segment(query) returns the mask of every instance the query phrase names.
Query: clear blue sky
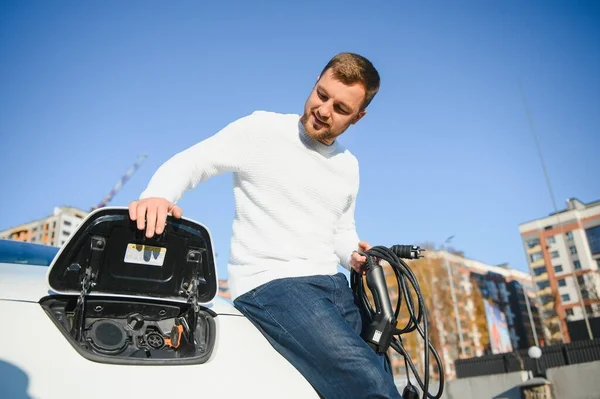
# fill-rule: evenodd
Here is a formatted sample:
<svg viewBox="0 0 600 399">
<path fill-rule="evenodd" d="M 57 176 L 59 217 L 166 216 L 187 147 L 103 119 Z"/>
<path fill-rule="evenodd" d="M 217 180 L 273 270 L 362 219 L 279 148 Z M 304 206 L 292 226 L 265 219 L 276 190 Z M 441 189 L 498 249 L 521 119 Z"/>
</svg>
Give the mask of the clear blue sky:
<svg viewBox="0 0 600 399">
<path fill-rule="evenodd" d="M 361 183 L 356 218 L 360 236 L 376 246 L 431 241 L 441 244 L 450 234 L 455 236 L 453 245 L 471 257 L 492 264 L 506 262 L 523 271 L 527 268 L 517 224 L 546 215 L 553 211 L 517 83 L 522 82 L 536 125 L 559 207 L 568 196 L 587 202 L 600 199 L 600 7 L 598 2 L 552 1 L 448 2 L 415 6 L 402 2 L 335 2 L 313 1 L 167 2 L 147 1 L 57 2 L 13 0 L 0 2 L 0 154 L 1 164 L 0 229 L 47 216 L 56 205 L 70 205 L 86 209 L 99 202 L 140 153 L 148 153 L 148 159 L 111 204 L 126 205 L 141 193 L 156 168 L 172 155 L 209 136 L 233 120 L 257 109 L 299 114 L 318 74 L 330 57 L 341 51 L 359 52 L 371 59 L 382 75 L 382 87 L 364 119 L 340 139 L 357 155 L 361 164 Z M 222 175 L 187 193 L 181 203 L 187 216 L 209 225 L 215 240 L 221 277 L 225 277 L 233 208 L 231 176 Z"/>
</svg>

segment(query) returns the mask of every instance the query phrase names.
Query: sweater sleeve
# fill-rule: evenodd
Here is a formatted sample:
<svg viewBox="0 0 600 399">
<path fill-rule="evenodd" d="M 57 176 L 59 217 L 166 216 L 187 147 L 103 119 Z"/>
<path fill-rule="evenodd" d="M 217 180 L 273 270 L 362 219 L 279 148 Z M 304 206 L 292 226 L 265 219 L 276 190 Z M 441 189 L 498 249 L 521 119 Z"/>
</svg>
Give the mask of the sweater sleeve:
<svg viewBox="0 0 600 399">
<path fill-rule="evenodd" d="M 352 203 L 346 211 L 341 216 L 336 229 L 334 241 L 336 254 L 340 260 L 340 264 L 345 268 L 349 270 L 351 269 L 350 264 L 350 259 L 352 252 L 358 249 L 358 244 L 360 240 L 356 231 L 354 215 L 355 207 L 355 200 L 353 199 Z"/>
<path fill-rule="evenodd" d="M 186 191 L 192 189 L 197 185 L 216 175 L 227 172 L 234 172 L 242 169 L 248 158 L 248 154 L 252 153 L 251 147 L 256 141 L 252 139 L 257 129 L 253 129 L 253 123 L 257 112 L 237 120 L 231 123 L 214 135 L 175 155 L 158 168 L 152 177 L 147 187 L 140 196 L 140 199 L 155 197 L 165 198 L 173 202 L 178 202 Z"/>
<path fill-rule="evenodd" d="M 356 199 L 358 192 L 359 181 L 358 164 L 355 160 L 356 174 L 356 185 L 349 204 L 339 219 L 336 227 L 334 240 L 335 252 L 339 259 L 342 266 L 350 271 L 351 268 L 350 263 L 350 259 L 353 251 L 358 250 L 358 244 L 360 240 L 356 230 L 355 221 L 355 211 Z"/>
</svg>

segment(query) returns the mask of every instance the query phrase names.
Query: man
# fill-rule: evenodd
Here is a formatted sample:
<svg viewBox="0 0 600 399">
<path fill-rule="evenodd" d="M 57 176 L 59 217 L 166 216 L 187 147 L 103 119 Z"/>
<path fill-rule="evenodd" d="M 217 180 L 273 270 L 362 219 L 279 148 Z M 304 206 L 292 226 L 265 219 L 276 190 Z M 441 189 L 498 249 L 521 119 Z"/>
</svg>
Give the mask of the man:
<svg viewBox="0 0 600 399">
<path fill-rule="evenodd" d="M 365 242 L 360 242 L 355 227 L 354 212 L 359 183 L 358 163 L 355 157 L 335 139 L 364 116 L 368 105 L 379 90 L 379 74 L 369 60 L 356 54 L 342 53 L 331 59 L 322 72 L 305 104 L 303 115 L 286 115 L 259 111 L 231 123 L 215 135 L 174 156 L 159 168 L 138 201 L 130 203 L 130 216 L 140 230 L 146 229 L 146 237 L 162 233 L 168 212 L 179 219 L 183 212 L 176 204 L 185 191 L 220 173 L 233 172 L 234 181 L 235 213 L 228 270 L 230 289 L 235 306 L 259 329 L 275 348 L 299 370 L 324 398 L 400 398 L 390 373 L 385 370 L 385 362 L 360 337 L 361 319 L 346 277 L 337 271 L 338 264 L 361 272 L 366 259 L 358 253 L 371 247 Z"/>
</svg>

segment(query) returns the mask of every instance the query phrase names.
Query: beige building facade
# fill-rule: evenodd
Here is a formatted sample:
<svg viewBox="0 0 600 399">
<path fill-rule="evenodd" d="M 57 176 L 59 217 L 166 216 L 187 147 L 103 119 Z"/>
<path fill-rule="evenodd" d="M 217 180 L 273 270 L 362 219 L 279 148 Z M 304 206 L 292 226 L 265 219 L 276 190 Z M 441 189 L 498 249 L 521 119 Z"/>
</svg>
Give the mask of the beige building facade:
<svg viewBox="0 0 600 399">
<path fill-rule="evenodd" d="M 586 311 L 588 317 L 596 317 L 600 316 L 600 236 L 600 200 L 586 204 L 574 198 L 568 200 L 566 209 L 542 218 L 521 224 L 519 228 L 528 262 L 542 308 L 544 321 L 550 333 L 552 342 L 571 342 L 566 321 L 582 320 Z"/>
<path fill-rule="evenodd" d="M 61 207 L 55 207 L 52 214 L 44 218 L 26 223 L 0 231 L 0 239 L 7 239 L 30 242 L 59 247 L 62 246 L 83 220 L 88 214 L 88 212 L 72 207 L 63 206 Z"/>
</svg>

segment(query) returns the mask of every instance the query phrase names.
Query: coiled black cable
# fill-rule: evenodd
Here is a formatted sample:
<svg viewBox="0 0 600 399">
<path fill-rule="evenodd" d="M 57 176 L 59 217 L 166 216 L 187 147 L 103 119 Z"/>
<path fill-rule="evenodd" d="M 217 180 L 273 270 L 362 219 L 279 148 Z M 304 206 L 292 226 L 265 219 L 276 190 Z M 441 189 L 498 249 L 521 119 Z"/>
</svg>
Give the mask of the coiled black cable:
<svg viewBox="0 0 600 399">
<path fill-rule="evenodd" d="M 398 296 L 394 312 L 397 321 L 403 301 L 406 305 L 409 318 L 404 328 L 393 328 L 390 346 L 404 357 L 408 385 L 405 391 L 412 389 L 409 371 L 409 367 L 423 393 L 422 399 L 440 399 L 444 385 L 444 374 L 442 362 L 437 352 L 430 341 L 426 307 L 417 279 L 411 269 L 402 259 L 416 259 L 421 257 L 419 247 L 406 245 L 395 245 L 390 248 L 379 246 L 374 247 L 364 252 L 358 252 L 367 258 L 366 266 L 377 264 L 383 260 L 390 265 L 395 274 L 398 287 Z M 424 374 L 422 379 L 409 354 L 402 345 L 402 335 L 416 330 L 424 342 Z M 353 270 L 351 274 L 351 285 L 358 299 L 364 315 L 372 320 L 377 312 L 371 305 L 364 285 L 362 275 Z M 434 396 L 429 392 L 429 382 L 430 378 L 429 367 L 430 353 L 434 356 L 439 372 L 440 377 L 438 391 Z M 413 295 L 417 298 L 417 309 L 414 305 Z M 389 358 L 385 357 L 389 364 Z"/>
</svg>

